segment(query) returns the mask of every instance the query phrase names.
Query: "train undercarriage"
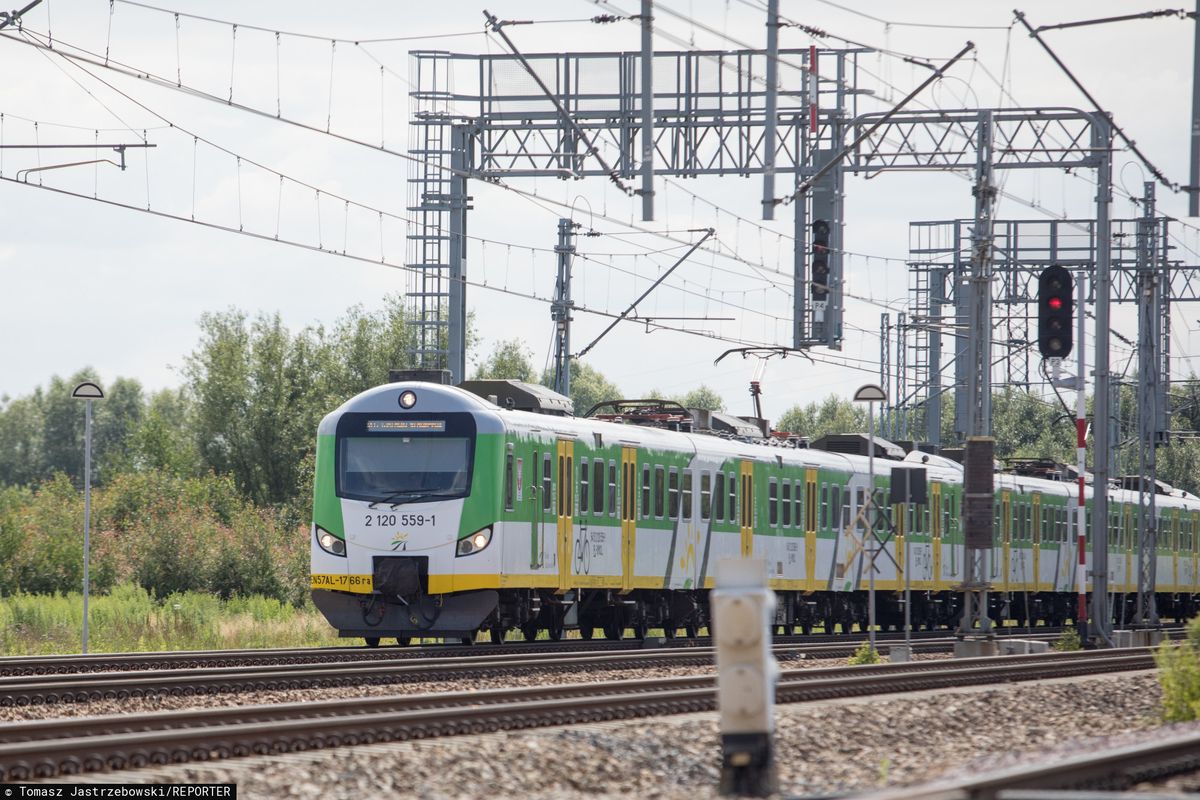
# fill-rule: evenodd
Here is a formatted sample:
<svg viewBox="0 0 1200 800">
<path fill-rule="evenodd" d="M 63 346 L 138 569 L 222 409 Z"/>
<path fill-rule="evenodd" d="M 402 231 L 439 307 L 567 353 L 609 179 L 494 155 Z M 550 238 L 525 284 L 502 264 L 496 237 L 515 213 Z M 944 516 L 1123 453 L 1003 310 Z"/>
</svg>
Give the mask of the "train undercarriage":
<svg viewBox="0 0 1200 800">
<path fill-rule="evenodd" d="M 627 593 L 605 589 L 578 589 L 559 594 L 552 590 L 504 590 L 497 593 L 495 605 L 477 630 L 441 631 L 435 628 L 424 634 L 473 642 L 481 632 L 490 642 L 503 642 L 515 631 L 528 641 L 543 638 L 560 641 L 570 629 L 578 629 L 581 639 L 643 639 L 660 629 L 666 638 L 697 637 L 709 624 L 707 590 L 634 590 Z M 827 633 L 862 635 L 868 623 L 869 592 L 779 592 L 774 629 L 776 635 Z M 988 597 L 988 615 L 996 629 L 1056 627 L 1075 623 L 1076 594 L 990 591 Z M 912 591 L 910 618 L 913 630 L 954 630 L 961 613 L 961 594 L 948 591 Z M 880 631 L 904 631 L 904 595 L 890 590 L 876 592 L 876 622 Z M 1156 597 L 1160 620 L 1182 622 L 1200 612 L 1200 595 L 1160 593 Z M 1132 620 L 1136 595 L 1116 593 L 1113 598 L 1113 625 L 1120 628 Z M 423 635 L 420 631 L 342 630 L 342 636 L 362 636 L 370 643 L 378 643 L 381 636 L 392 635 L 404 644 Z"/>
</svg>

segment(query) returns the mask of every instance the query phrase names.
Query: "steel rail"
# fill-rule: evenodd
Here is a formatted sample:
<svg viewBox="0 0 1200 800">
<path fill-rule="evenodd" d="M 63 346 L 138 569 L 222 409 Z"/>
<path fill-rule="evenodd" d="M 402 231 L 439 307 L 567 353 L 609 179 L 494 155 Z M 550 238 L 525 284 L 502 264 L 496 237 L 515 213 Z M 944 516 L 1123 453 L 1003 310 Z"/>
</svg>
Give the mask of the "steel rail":
<svg viewBox="0 0 1200 800">
<path fill-rule="evenodd" d="M 525 642 L 511 642 L 503 644 L 397 646 L 377 648 L 356 647 L 326 647 L 90 654 L 68 654 L 37 656 L 0 656 L 0 677 L 36 675 L 193 668 L 299 664 L 454 657 L 471 658 L 493 655 L 512 655 L 579 652 L 665 650 L 712 648 L 709 636 L 694 639 L 618 640 L 576 640 Z M 836 645 L 854 641 L 856 647 L 866 635 L 863 631 L 854 633 L 774 636 L 775 645 Z M 1034 628 L 1032 632 L 1022 629 L 1011 629 L 1011 636 L 1024 639 L 1050 639 L 1062 632 L 1061 628 Z M 947 631 L 914 631 L 911 636 L 916 642 L 952 641 Z M 877 633 L 877 640 L 884 644 L 902 642 L 903 633 Z"/>
<path fill-rule="evenodd" d="M 548 687 L 536 687 L 400 697 L 156 713 L 139 716 L 44 721 L 6 725 L 0 749 L 0 781 L 17 781 L 106 770 L 328 747 L 714 710 L 716 699 L 712 676 Z M 777 702 L 788 703 L 1005 682 L 1022 681 L 1145 669 L 1153 665 L 1152 650 L 1145 648 L 1116 652 L 1054 654 L 941 662 L 941 669 L 917 669 L 918 663 L 785 672 L 776 691 Z"/>
<path fill-rule="evenodd" d="M 1018 764 L 1010 767 L 904 787 L 855 795 L 864 800 L 993 800 L 1015 791 L 1098 790 L 1120 792 L 1137 784 L 1200 769 L 1200 733 L 1193 728 L 1147 742 L 1090 751 L 1081 755 L 1061 756 L 1043 762 Z"/>
<path fill-rule="evenodd" d="M 566 671 L 623 670 L 669 667 L 710 667 L 715 654 L 711 648 L 688 648 L 563 654 L 552 656 L 534 652 L 462 658 L 450 657 L 340 662 L 298 663 L 108 672 L 38 674 L 0 677 L 0 706 L 20 706 L 125 699 L 161 695 L 186 696 L 225 693 L 431 682 Z M 773 645 L 773 654 L 783 665 L 807 658 L 846 658 L 858 648 L 854 642 L 813 645 Z M 914 650 L 925 653 L 950 652 L 954 638 L 914 640 Z"/>
<path fill-rule="evenodd" d="M 714 651 L 710 648 L 625 651 L 616 653 L 598 652 L 552 656 L 536 653 L 498 655 L 465 659 L 460 657 L 347 662 L 256 665 L 245 667 L 212 667 L 114 672 L 48 674 L 0 677 L 0 706 L 49 704 L 133 698 L 155 695 L 186 695 L 399 683 L 430 682 L 534 673 L 670 667 L 708 667 L 713 663 Z M 777 645 L 773 648 L 776 658 L 784 664 L 809 657 L 847 657 L 856 649 L 855 643 L 816 645 Z M 916 648 L 926 651 L 950 651 L 952 640 L 917 642 Z"/>
</svg>

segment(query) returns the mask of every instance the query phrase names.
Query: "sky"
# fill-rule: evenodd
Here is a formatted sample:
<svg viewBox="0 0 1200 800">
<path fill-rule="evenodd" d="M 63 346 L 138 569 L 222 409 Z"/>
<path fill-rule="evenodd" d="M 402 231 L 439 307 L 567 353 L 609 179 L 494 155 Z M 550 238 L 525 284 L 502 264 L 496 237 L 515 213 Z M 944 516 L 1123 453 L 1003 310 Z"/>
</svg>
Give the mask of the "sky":
<svg viewBox="0 0 1200 800">
<path fill-rule="evenodd" d="M 411 89 L 416 80 L 411 49 L 499 55 L 504 44 L 484 31 L 482 5 L 452 0 L 436 4 L 346 3 L 334 14 L 318 3 L 49 0 L 25 15 L 23 32 L 0 31 L 0 203 L 6 222 L 0 244 L 0 397 L 21 395 L 88 364 L 105 380 L 127 375 L 154 389 L 180 385 L 183 358 L 196 347 L 200 315 L 235 307 L 251 315 L 279 313 L 291 330 L 330 324 L 357 303 L 369 310 L 408 288 L 404 221 L 410 203 Z M 772 223 L 760 220 L 761 177 L 655 180 L 656 219 L 643 223 L 635 201 L 601 179 L 511 178 L 511 189 L 469 181 L 468 300 L 482 344 L 468 356 L 477 363 L 498 341 L 519 338 L 540 368 L 549 357 L 557 223 L 565 215 L 601 236 L 579 237 L 573 284 L 577 304 L 610 314 L 622 311 L 709 226 L 715 242 L 683 263 L 639 308 L 640 314 L 690 318 L 668 324 L 732 339 L 790 345 L 791 210 Z M 841 353 L 816 350 L 813 358 L 715 360 L 731 342 L 632 323 L 619 324 L 585 358 L 632 397 L 654 389 L 677 394 L 707 383 L 738 413 L 751 413 L 748 382 L 761 377 L 767 416 L 878 380 L 880 313 L 904 310 L 911 221 L 970 218 L 974 205 L 969 174 L 894 172 L 846 178 L 846 335 Z M 819 40 L 794 26 L 779 29 L 783 48 L 842 47 L 837 35 L 876 49 L 858 56 L 862 110 L 885 110 L 930 74 L 900 54 L 942 64 L 970 40 L 976 50 L 915 100 L 912 108 L 1088 107 L 1080 94 L 1000 3 L 781 0 L 783 18 L 828 32 Z M 1187 183 L 1194 22 L 1169 17 L 1050 32 L 1045 39 L 1158 168 L 1176 182 Z M 533 24 L 505 28 L 522 52 L 636 51 L 640 46 L 638 23 L 593 24 L 588 17 L 635 12 L 636 1 L 534 0 L 493 5 L 492 11 Z M 656 11 L 656 50 L 737 49 L 736 40 L 763 47 L 766 15 L 759 0 L 671 0 Z M 1031 170 L 1005 176 L 997 219 L 1093 216 L 1092 175 Z M 1156 9 L 1160 3 L 1058 1 L 1026 8 L 1035 25 Z M 1114 217 L 1131 217 L 1147 173 L 1131 154 L 1119 148 L 1114 160 Z M 1159 210 L 1177 219 L 1179 258 L 1196 263 L 1200 237 L 1184 197 L 1158 188 Z M 1183 303 L 1173 318 L 1175 374 L 1190 373 L 1200 322 Z M 107 162 L 25 173 L 30 169 L 117 156 L 110 149 L 17 148 L 12 145 L 132 144 L 146 141 L 154 149 L 127 149 L 125 171 Z M 609 317 L 579 311 L 572 330 L 576 351 L 608 325 Z M 1134 316 L 1124 308 L 1114 313 L 1114 329 L 1133 338 Z M 157 85 L 102 65 L 161 76 L 179 87 Z M 57 51 L 91 52 L 98 64 L 72 62 Z M 1128 362 L 1128 348 L 1114 342 L 1114 369 Z M 455 75 L 464 93 L 472 75 Z"/>
</svg>

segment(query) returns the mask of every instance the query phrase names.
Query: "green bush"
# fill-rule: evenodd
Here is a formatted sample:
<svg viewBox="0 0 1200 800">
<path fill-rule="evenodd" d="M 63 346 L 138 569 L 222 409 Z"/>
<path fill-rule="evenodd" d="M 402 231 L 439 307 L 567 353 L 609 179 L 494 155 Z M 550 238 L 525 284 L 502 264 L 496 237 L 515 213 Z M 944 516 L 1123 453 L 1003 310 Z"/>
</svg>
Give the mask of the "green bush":
<svg viewBox="0 0 1200 800">
<path fill-rule="evenodd" d="M 1051 645 L 1053 650 L 1058 651 L 1077 651 L 1082 649 L 1082 643 L 1078 631 L 1074 628 L 1065 628 L 1058 638 Z"/>
<path fill-rule="evenodd" d="M 1179 722 L 1200 719 L 1200 616 L 1189 622 L 1185 639 L 1177 643 L 1165 641 L 1155 651 L 1155 660 L 1159 670 L 1159 680 L 1162 690 L 1162 711 L 1164 720 L 1168 722 Z"/>
<path fill-rule="evenodd" d="M 848 660 L 849 665 L 875 664 L 881 662 L 881 657 L 877 650 L 871 647 L 870 642 L 863 642 Z"/>
<path fill-rule="evenodd" d="M 298 606 L 308 597 L 308 525 L 294 524 L 295 514 L 255 507 L 241 497 L 230 478 L 211 475 L 187 479 L 163 473 L 136 473 L 113 476 L 108 485 L 93 492 L 90 575 L 92 591 L 102 594 L 122 582 L 133 582 L 157 599 L 185 592 L 210 592 L 224 599 L 259 594 Z M 82 494 L 61 474 L 34 489 L 0 488 L 0 595 L 22 592 L 45 596 L 82 590 Z"/>
</svg>

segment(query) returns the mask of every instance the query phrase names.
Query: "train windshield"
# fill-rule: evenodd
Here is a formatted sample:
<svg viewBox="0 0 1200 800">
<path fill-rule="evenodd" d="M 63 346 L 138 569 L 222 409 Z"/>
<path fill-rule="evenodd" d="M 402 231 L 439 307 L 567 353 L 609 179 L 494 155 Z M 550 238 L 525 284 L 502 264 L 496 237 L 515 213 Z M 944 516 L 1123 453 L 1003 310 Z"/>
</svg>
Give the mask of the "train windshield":
<svg viewBox="0 0 1200 800">
<path fill-rule="evenodd" d="M 474 444 L 474 424 L 468 415 L 449 414 L 436 416 L 347 414 L 339 422 L 337 436 L 337 494 L 345 498 L 398 504 L 427 502 L 466 496 L 470 490 Z"/>
<path fill-rule="evenodd" d="M 340 440 L 340 495 L 350 498 L 391 502 L 407 500 L 440 499 L 465 496 L 469 487 L 470 467 L 470 440 L 465 438 L 387 436 L 383 437 L 347 437 Z"/>
</svg>

